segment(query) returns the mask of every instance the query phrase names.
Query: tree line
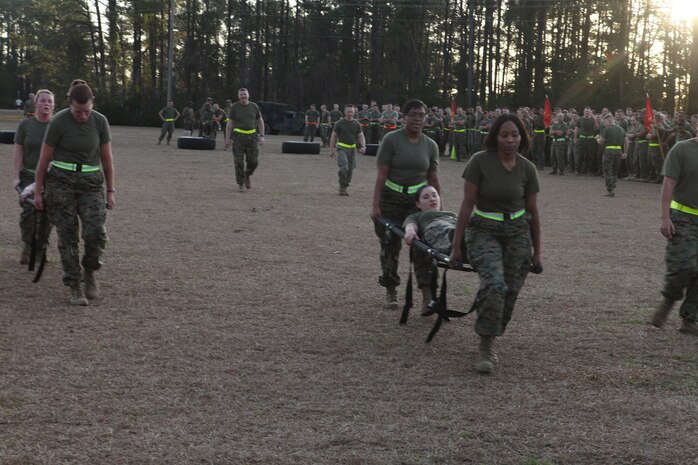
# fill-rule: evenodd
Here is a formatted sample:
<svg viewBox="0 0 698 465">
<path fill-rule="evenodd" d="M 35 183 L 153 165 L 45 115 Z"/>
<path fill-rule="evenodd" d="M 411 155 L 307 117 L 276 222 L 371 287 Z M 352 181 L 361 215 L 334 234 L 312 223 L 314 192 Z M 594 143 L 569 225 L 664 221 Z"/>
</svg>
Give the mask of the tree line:
<svg viewBox="0 0 698 465">
<path fill-rule="evenodd" d="M 95 89 L 98 107 L 119 124 L 154 124 L 167 94 L 167 80 L 170 6 L 174 6 L 173 96 L 177 107 L 192 99 L 198 106 L 209 95 L 219 102 L 236 97 L 238 87 L 248 87 L 253 100 L 279 101 L 305 108 L 311 103 L 399 102 L 417 96 L 432 105 L 448 106 L 453 92 L 459 105 L 506 106 L 541 105 L 547 94 L 555 107 L 641 107 L 648 92 L 656 109 L 698 111 L 698 50 L 698 23 L 676 18 L 662 0 L 139 0 L 0 0 L 0 101 L 10 106 L 15 99 L 44 86 L 61 94 L 74 77 L 86 78 Z"/>
</svg>

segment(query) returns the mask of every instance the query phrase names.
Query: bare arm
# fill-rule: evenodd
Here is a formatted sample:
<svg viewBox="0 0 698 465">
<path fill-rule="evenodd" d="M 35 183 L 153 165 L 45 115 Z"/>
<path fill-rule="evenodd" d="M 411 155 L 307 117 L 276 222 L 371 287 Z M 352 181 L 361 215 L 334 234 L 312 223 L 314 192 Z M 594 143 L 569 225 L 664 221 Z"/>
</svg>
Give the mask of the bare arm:
<svg viewBox="0 0 698 465">
<path fill-rule="evenodd" d="M 331 136 L 329 144 L 329 155 L 332 159 L 336 154 L 337 132 L 333 130 Z"/>
<path fill-rule="evenodd" d="M 537 194 L 534 193 L 527 196 L 526 199 L 526 209 L 531 215 L 530 229 L 534 250 L 532 262 L 535 267 L 542 266 L 541 255 L 541 244 L 540 237 L 541 233 L 539 212 L 537 204 Z"/>
<path fill-rule="evenodd" d="M 231 143 L 231 136 L 233 128 L 235 124 L 234 120 L 233 119 L 229 117 L 229 121 L 226 125 L 225 132 L 225 148 L 226 148 L 230 147 Z"/>
<path fill-rule="evenodd" d="M 360 144 L 359 152 L 361 153 L 365 153 L 366 141 L 364 133 L 361 131 L 358 136 L 359 146 Z"/>
<path fill-rule="evenodd" d="M 105 178 L 107 193 L 107 208 L 112 209 L 115 204 L 114 175 L 111 141 L 101 145 L 100 150 L 101 163 Z"/>
<path fill-rule="evenodd" d="M 14 168 L 13 175 L 14 173 L 13 184 L 13 188 L 17 188 L 20 183 L 20 174 L 22 165 L 23 157 L 23 145 L 15 144 L 14 157 Z"/>
<path fill-rule="evenodd" d="M 380 202 L 381 192 L 386 181 L 390 167 L 387 165 L 377 165 L 377 173 L 376 180 L 374 188 L 373 200 L 372 205 L 371 217 L 374 221 L 381 215 L 380 206 Z"/>
<path fill-rule="evenodd" d="M 466 181 L 464 185 L 464 197 L 459 212 L 453 239 L 451 256 L 450 257 L 450 263 L 455 265 L 455 263 L 463 261 L 461 245 L 464 235 L 465 230 L 467 227 L 475 205 L 475 200 L 478 190 L 478 186 L 470 182 Z"/>
<path fill-rule="evenodd" d="M 677 180 L 668 176 L 664 176 L 661 191 L 660 203 L 661 213 L 661 224 L 660 231 L 662 235 L 668 239 L 672 238 L 675 232 L 675 228 L 670 218 L 670 206 Z"/>
<path fill-rule="evenodd" d="M 259 140 L 259 144 L 262 145 L 264 144 L 265 124 L 263 119 L 261 115 L 257 120 L 258 126 Z"/>
<path fill-rule="evenodd" d="M 44 143 L 43 142 L 41 149 L 39 162 L 38 162 L 35 175 L 35 184 L 34 203 L 36 210 L 43 210 L 43 204 L 42 189 L 45 183 L 45 179 L 49 164 L 53 160 L 55 152 L 55 148 Z"/>
</svg>

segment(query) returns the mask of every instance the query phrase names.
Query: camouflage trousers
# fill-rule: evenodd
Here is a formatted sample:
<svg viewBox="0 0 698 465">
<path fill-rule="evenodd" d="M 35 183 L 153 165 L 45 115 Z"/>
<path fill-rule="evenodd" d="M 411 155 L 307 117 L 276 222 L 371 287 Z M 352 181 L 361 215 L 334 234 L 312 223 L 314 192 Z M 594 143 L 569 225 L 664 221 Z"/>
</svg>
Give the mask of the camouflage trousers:
<svg viewBox="0 0 698 465">
<path fill-rule="evenodd" d="M 671 209 L 670 216 L 675 228 L 675 234 L 667 243 L 665 257 L 667 270 L 665 274 L 664 285 L 662 292 L 663 296 L 674 301 L 678 301 L 685 297 L 679 311 L 681 317 L 694 321 L 698 320 L 698 216 Z"/>
<path fill-rule="evenodd" d="M 465 239 L 469 263 L 479 275 L 480 285 L 475 301 L 477 316 L 475 324 L 475 332 L 482 336 L 499 336 L 503 334 L 508 323 L 511 319 L 515 303 L 528 273 L 532 254 L 532 242 L 529 223 L 530 215 L 527 214 L 516 220 L 497 221 L 473 215 L 466 230 Z"/>
<path fill-rule="evenodd" d="M 467 137 L 466 132 L 459 132 L 459 130 L 455 130 L 453 138 L 454 142 L 455 154 L 455 159 L 459 161 L 468 160 L 468 150 Z"/>
<path fill-rule="evenodd" d="M 380 255 L 382 274 L 378 280 L 380 285 L 387 288 L 397 287 L 400 283 L 400 277 L 398 273 L 399 256 L 403 240 L 395 234 L 386 235 L 386 230 L 383 225 L 375 224 L 375 232 L 379 239 L 381 248 Z M 408 215 L 417 211 L 414 202 L 414 195 L 410 195 L 399 193 L 384 187 L 382 191 L 379 205 L 383 217 L 401 225 Z M 411 251 L 418 287 L 430 286 L 433 269 L 433 264 L 430 256 L 412 247 Z"/>
<path fill-rule="evenodd" d="M 541 132 L 535 132 L 533 138 L 532 153 L 533 161 L 539 169 L 543 169 L 545 165 L 545 134 Z"/>
<path fill-rule="evenodd" d="M 45 202 L 49 219 L 56 228 L 59 240 L 58 244 L 63 270 L 63 282 L 67 287 L 79 283 L 82 277 L 79 255 L 79 232 L 81 224 L 84 246 L 84 254 L 81 265 L 86 269 L 97 270 L 101 267 L 101 257 L 107 241 L 105 224 L 106 220 L 106 209 L 103 187 L 104 177 L 101 171 L 82 173 L 67 171 L 55 167 L 48 172 L 46 187 Z"/>
<path fill-rule="evenodd" d="M 168 143 L 171 139 L 173 135 L 174 129 L 174 122 L 163 122 L 160 136 L 159 137 L 159 141 L 161 141 L 166 137 L 167 137 L 167 141 Z"/>
<path fill-rule="evenodd" d="M 647 156 L 649 168 L 649 172 L 652 177 L 656 177 L 661 172 L 664 160 L 662 154 L 661 150 L 659 146 L 652 146 L 648 146 Z"/>
<path fill-rule="evenodd" d="M 304 142 L 309 142 L 307 141 L 313 142 L 317 131 L 317 123 L 312 124 L 308 123 L 305 127 L 304 136 Z"/>
<path fill-rule="evenodd" d="M 246 177 L 252 175 L 258 166 L 258 156 L 259 152 L 258 145 L 258 134 L 246 134 L 234 133 L 233 138 L 233 145 L 232 149 L 234 161 L 236 181 L 238 185 L 244 184 Z"/>
<path fill-rule="evenodd" d="M 606 149 L 603 156 L 602 165 L 606 188 L 610 191 L 615 189 L 616 187 L 618 171 L 621 159 L 621 154 L 620 150 L 614 149 Z"/>
<path fill-rule="evenodd" d="M 351 182 L 354 169 L 356 168 L 356 149 L 351 149 L 342 147 L 338 147 L 337 149 L 338 177 L 340 186 L 349 186 Z"/>
<path fill-rule="evenodd" d="M 565 160 L 567 146 L 566 142 L 562 141 L 558 142 L 557 141 L 552 143 L 551 164 L 553 168 L 559 170 L 560 174 L 563 174 L 566 166 L 566 158 Z"/>
<path fill-rule="evenodd" d="M 647 178 L 649 175 L 648 145 L 648 144 L 646 140 L 642 142 L 638 141 L 636 145 L 636 155 L 638 170 L 638 176 L 641 178 Z"/>
</svg>

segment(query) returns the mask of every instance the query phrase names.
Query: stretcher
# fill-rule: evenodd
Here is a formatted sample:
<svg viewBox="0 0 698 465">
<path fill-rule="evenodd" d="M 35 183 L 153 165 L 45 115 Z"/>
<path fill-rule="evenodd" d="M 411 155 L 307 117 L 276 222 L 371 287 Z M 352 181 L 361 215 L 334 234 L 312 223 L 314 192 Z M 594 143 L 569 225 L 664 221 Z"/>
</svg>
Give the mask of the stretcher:
<svg viewBox="0 0 698 465">
<path fill-rule="evenodd" d="M 422 313 L 423 316 L 438 315 L 435 322 L 425 342 L 430 343 L 444 322 L 448 322 L 452 318 L 457 318 L 465 316 L 475 310 L 475 304 L 466 312 L 461 312 L 448 309 L 447 304 L 447 287 L 446 270 L 451 269 L 467 272 L 475 272 L 475 270 L 466 263 L 459 262 L 452 263 L 450 257 L 433 248 L 428 244 L 422 241 L 414 239 L 411 246 L 432 258 L 435 268 L 440 268 L 444 268 L 440 292 L 438 288 L 438 274 L 435 269 L 432 275 L 431 289 L 432 299 L 428 305 L 426 311 Z M 385 229 L 385 240 L 389 242 L 394 234 L 404 240 L 405 233 L 401 224 L 397 224 L 391 220 L 380 216 L 375 221 Z M 406 324 L 409 316 L 409 312 L 413 305 L 412 292 L 412 256 L 410 252 L 410 271 L 406 291 L 405 304 L 399 322 L 402 325 Z"/>
</svg>

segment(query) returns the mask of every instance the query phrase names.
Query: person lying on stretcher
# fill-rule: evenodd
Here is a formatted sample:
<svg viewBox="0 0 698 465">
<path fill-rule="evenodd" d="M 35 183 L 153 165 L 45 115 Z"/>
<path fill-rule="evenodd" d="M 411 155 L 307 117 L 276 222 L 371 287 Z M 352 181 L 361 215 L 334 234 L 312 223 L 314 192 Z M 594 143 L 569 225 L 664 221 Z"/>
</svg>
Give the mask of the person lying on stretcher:
<svg viewBox="0 0 698 465">
<path fill-rule="evenodd" d="M 405 232 L 404 238 L 406 245 L 411 246 L 414 239 L 424 242 L 441 253 L 450 255 L 457 218 L 456 213 L 448 211 L 441 211 L 441 200 L 439 194 L 432 185 L 424 185 L 415 194 L 415 205 L 420 211 L 409 215 L 402 224 Z M 465 244 L 463 244 L 461 249 L 465 251 Z"/>
</svg>

